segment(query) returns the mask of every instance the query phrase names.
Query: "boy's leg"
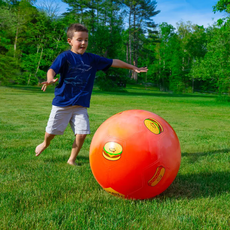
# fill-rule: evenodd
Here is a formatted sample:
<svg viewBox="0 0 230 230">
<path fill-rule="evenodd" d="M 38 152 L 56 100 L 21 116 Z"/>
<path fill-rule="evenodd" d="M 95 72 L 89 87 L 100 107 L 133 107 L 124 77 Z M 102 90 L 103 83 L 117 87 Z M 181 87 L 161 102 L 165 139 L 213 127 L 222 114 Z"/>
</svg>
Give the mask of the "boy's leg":
<svg viewBox="0 0 230 230">
<path fill-rule="evenodd" d="M 71 117 L 71 112 L 69 112 L 70 108 L 71 107 L 64 107 L 52 106 L 52 108 L 49 119 L 47 124 L 44 141 L 36 147 L 35 151 L 36 155 L 37 156 L 38 156 L 49 146 L 51 141 L 55 136 L 56 135 L 62 135 L 68 124 Z"/>
<path fill-rule="evenodd" d="M 38 156 L 49 146 L 51 141 L 55 136 L 55 135 L 47 133 L 46 131 L 45 133 L 45 137 L 43 142 L 37 146 L 35 150 L 36 156 Z"/>
<path fill-rule="evenodd" d="M 76 134 L 76 137 L 72 146 L 71 154 L 69 160 L 66 162 L 71 165 L 76 165 L 76 162 L 75 161 L 80 150 L 82 146 L 87 135 L 88 134 Z"/>
<path fill-rule="evenodd" d="M 89 119 L 87 111 L 87 108 L 85 108 L 80 106 L 76 106 L 74 107 L 73 108 L 73 115 L 70 121 L 70 124 L 73 131 L 76 137 L 75 138 L 72 148 L 71 154 L 69 160 L 66 162 L 71 165 L 76 165 L 76 159 L 81 148 L 88 133 L 89 134 L 90 134 Z"/>
</svg>

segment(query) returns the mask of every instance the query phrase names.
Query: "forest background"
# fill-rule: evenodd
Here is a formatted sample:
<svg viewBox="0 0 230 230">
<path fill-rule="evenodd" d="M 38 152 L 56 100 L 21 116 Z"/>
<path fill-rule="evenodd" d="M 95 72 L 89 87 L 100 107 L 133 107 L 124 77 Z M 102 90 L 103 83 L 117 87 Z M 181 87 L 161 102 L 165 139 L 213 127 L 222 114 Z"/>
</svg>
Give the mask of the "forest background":
<svg viewBox="0 0 230 230">
<path fill-rule="evenodd" d="M 0 85 L 18 84 L 23 85 L 37 85 L 46 79 L 46 72 L 57 55 L 70 48 L 66 39 L 66 31 L 69 25 L 76 22 L 84 24 L 89 30 L 89 38 L 90 44 L 87 51 L 109 58 L 117 58 L 137 66 L 147 66 L 149 70 L 147 74 L 137 74 L 133 72 L 114 68 L 105 73 L 99 71 L 96 77 L 96 82 L 101 90 L 117 90 L 127 84 L 135 84 L 152 85 L 162 91 L 169 91 L 175 93 L 209 92 L 218 94 L 220 100 L 229 100 L 230 88 L 230 0 L 219 0 L 213 8 L 214 12 L 226 12 L 226 17 L 220 19 L 211 26 L 206 28 L 202 25 L 198 25 L 191 22 L 178 22 L 177 28 L 164 22 L 159 25 L 154 24 L 154 18 L 161 12 L 157 10 L 157 2 L 152 0 L 62 0 L 69 5 L 68 11 L 61 15 L 57 15 L 57 6 L 54 1 L 44 1 L 44 5 L 39 8 L 35 7 L 36 1 L 30 0 L 0 0 Z"/>
</svg>

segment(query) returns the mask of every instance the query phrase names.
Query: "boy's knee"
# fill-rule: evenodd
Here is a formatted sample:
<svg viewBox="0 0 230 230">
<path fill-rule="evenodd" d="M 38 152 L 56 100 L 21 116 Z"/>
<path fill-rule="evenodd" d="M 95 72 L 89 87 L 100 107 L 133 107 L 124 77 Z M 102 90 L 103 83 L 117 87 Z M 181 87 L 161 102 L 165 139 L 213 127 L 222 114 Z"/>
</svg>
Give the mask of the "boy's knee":
<svg viewBox="0 0 230 230">
<path fill-rule="evenodd" d="M 52 140 L 55 136 L 56 135 L 52 134 L 46 132 L 45 134 L 45 138 L 48 139 Z"/>
<path fill-rule="evenodd" d="M 81 140 L 84 140 L 86 138 L 87 134 L 77 134 L 76 137 L 77 138 Z"/>
</svg>

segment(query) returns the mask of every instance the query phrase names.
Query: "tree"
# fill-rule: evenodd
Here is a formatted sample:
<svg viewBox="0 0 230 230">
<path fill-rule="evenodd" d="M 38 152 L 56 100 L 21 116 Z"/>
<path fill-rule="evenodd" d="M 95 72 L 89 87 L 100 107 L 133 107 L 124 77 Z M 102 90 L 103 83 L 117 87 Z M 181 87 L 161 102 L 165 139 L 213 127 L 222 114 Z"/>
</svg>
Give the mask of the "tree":
<svg viewBox="0 0 230 230">
<path fill-rule="evenodd" d="M 230 91 L 230 71 L 229 67 L 230 57 L 230 46 L 229 42 L 230 32 L 230 19 L 227 22 L 220 26 L 215 26 L 212 38 L 207 45 L 207 52 L 202 60 L 197 60 L 192 69 L 190 75 L 196 78 L 201 81 L 209 82 L 209 91 L 216 90 L 221 98 L 224 99 Z M 213 86 L 215 88 L 210 88 Z"/>
<path fill-rule="evenodd" d="M 31 1 L 26 0 L 23 0 L 19 1 L 14 1 L 15 3 L 12 8 L 12 14 L 15 19 L 15 21 L 16 23 L 12 25 L 12 27 L 15 31 L 14 48 L 14 58 L 15 56 L 17 51 L 17 47 L 18 39 L 20 35 L 20 33 L 22 33 L 27 30 L 26 25 L 26 23 L 30 21 L 33 17 L 36 12 L 36 8 L 31 5 Z"/>
<path fill-rule="evenodd" d="M 213 6 L 213 9 L 214 13 L 218 11 L 222 12 L 223 11 L 228 12 L 226 13 L 230 13 L 230 0 L 219 0 L 215 6 Z"/>
<path fill-rule="evenodd" d="M 204 90 L 213 91 L 217 91 L 221 100 L 226 100 L 230 91 L 230 72 L 229 68 L 230 54 L 230 47 L 229 43 L 230 31 L 230 18 L 228 17 L 223 19 L 219 19 L 215 25 L 211 28 L 206 31 L 207 43 L 207 49 L 203 58 L 197 58 L 194 63 L 190 73 L 189 72 L 189 76 L 196 79 L 201 82 Z M 220 0 L 213 8 L 214 12 L 220 11 L 220 12 L 224 11 L 229 12 L 230 0 Z"/>
<path fill-rule="evenodd" d="M 38 6 L 39 10 L 44 11 L 46 13 L 48 17 L 53 18 L 57 18 L 58 16 L 58 12 L 60 8 L 60 5 L 54 0 L 45 0 L 41 2 Z"/>
<path fill-rule="evenodd" d="M 103 2 L 103 0 L 77 0 L 79 1 L 72 0 L 64 0 L 62 1 L 68 4 L 69 4 L 70 8 L 69 8 L 67 13 L 63 14 L 66 16 L 67 15 L 72 15 L 72 16 L 76 22 L 83 24 L 88 28 L 93 31 L 94 31 L 94 23 L 98 23 L 99 17 L 100 16 L 99 14 L 101 6 L 101 5 Z"/>
<path fill-rule="evenodd" d="M 184 86 L 191 91 L 190 89 L 192 86 L 192 93 L 194 90 L 194 78 L 192 78 L 192 82 L 191 83 L 191 79 L 187 76 L 191 69 L 194 61 L 197 59 L 203 58 L 205 54 L 207 51 L 207 39 L 206 32 L 203 26 L 200 26 L 193 24 L 189 21 L 186 23 L 183 22 L 177 23 L 177 33 L 179 36 L 181 41 L 182 55 L 182 71 Z"/>
<path fill-rule="evenodd" d="M 155 65 L 155 69 L 156 77 L 155 81 L 160 89 L 160 90 L 164 91 L 169 90 L 170 86 L 169 85 L 169 81 L 170 77 L 172 74 L 172 56 L 175 51 L 175 47 L 174 49 L 173 44 L 175 42 L 176 38 L 175 28 L 171 25 L 166 23 L 161 23 L 163 24 L 160 24 L 159 38 L 160 42 L 156 45 L 155 50 L 155 59 L 156 57 Z"/>
<path fill-rule="evenodd" d="M 156 26 L 152 18 L 152 17 L 156 16 L 159 12 L 160 11 L 156 11 L 156 1 L 148 0 L 125 0 L 124 2 L 128 10 L 128 24 L 129 22 L 128 30 L 129 34 L 128 41 L 128 62 L 131 64 L 135 64 L 133 65 L 138 66 L 139 62 L 140 51 L 143 46 L 146 36 L 149 36 L 156 32 L 155 27 L 156 29 Z M 137 81 L 137 73 L 133 72 L 132 77 L 134 79 Z"/>
<path fill-rule="evenodd" d="M 66 25 L 65 20 L 61 18 L 53 20 L 45 15 L 44 12 L 39 12 L 36 17 L 36 21 L 29 24 L 29 28 L 24 35 L 24 40 L 21 46 L 22 52 L 23 50 L 21 61 L 21 67 L 25 77 L 24 79 L 24 83 L 30 84 L 36 84 L 42 81 L 46 78 L 46 72 L 49 67 L 58 54 L 59 54 L 68 47 L 66 40 Z"/>
<path fill-rule="evenodd" d="M 20 34 L 26 30 L 26 23 L 33 18 L 33 14 L 36 10 L 31 4 L 32 1 L 25 1 L 27 0 L 17 1 L 0 1 L 1 8 L 0 9 L 0 17 L 1 39 L 0 45 L 1 55 L 1 68 L 0 72 L 3 83 L 11 82 L 11 83 L 15 82 L 17 74 L 19 73 L 19 65 L 21 52 L 18 48 L 18 43 Z M 4 60 L 8 60 L 7 62 Z M 12 69 L 10 72 L 10 68 Z M 12 74 L 8 73 L 12 72 Z"/>
</svg>

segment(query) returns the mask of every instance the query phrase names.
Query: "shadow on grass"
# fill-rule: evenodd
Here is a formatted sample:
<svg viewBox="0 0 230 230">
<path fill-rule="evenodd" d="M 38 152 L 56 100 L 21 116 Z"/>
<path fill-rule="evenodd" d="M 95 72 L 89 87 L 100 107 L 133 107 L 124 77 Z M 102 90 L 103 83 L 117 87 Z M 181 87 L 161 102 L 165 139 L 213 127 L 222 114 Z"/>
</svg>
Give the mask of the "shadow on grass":
<svg viewBox="0 0 230 230">
<path fill-rule="evenodd" d="M 158 196 L 157 198 L 161 199 L 170 198 L 186 198 L 191 199 L 199 197 L 214 197 L 222 194 L 223 193 L 228 193 L 230 189 L 229 183 L 230 179 L 230 174 L 227 172 L 211 172 L 207 173 L 203 173 L 183 175 L 178 175 L 175 180 L 168 189 Z"/>
<path fill-rule="evenodd" d="M 94 89 L 93 93 L 98 94 L 115 95 L 135 96 L 144 96 L 167 97 L 184 98 L 198 98 L 202 97 L 209 98 L 216 98 L 216 95 L 204 94 L 179 94 L 168 92 L 163 92 L 154 90 L 136 89 L 131 89 L 135 91 L 136 92 L 120 91 L 116 92 L 102 91 L 96 89 L 96 90 Z M 144 92 L 145 91 L 147 92 Z"/>
<path fill-rule="evenodd" d="M 20 90 L 24 90 L 29 92 L 32 93 L 36 92 L 36 93 L 40 92 L 38 93 L 44 93 L 41 89 L 42 85 L 40 86 L 28 86 L 16 85 L 12 85 L 10 86 L 6 86 L 4 87 Z M 49 86 L 48 88 L 47 86 L 46 93 L 54 93 L 54 91 L 55 87 L 53 86 Z"/>
<path fill-rule="evenodd" d="M 167 97 L 177 97 L 186 98 L 190 97 L 195 98 L 199 97 L 212 98 L 216 98 L 216 95 L 206 94 L 198 93 L 200 94 L 179 94 L 168 92 L 163 92 L 155 90 L 138 88 L 132 89 L 133 88 L 128 88 L 121 91 L 102 91 L 98 89 L 94 89 L 93 92 L 93 94 L 104 95 L 116 95 L 135 96 L 144 96 Z M 43 93 L 45 92 L 41 91 L 41 86 L 27 86 L 13 85 L 11 86 L 7 86 L 5 87 L 21 90 L 25 90 L 31 93 L 34 92 L 38 93 Z M 53 95 L 55 87 L 54 86 L 50 86 L 46 88 L 46 93 L 52 93 Z M 132 90 L 135 92 L 129 92 L 126 90 Z"/>
<path fill-rule="evenodd" d="M 200 197 L 214 197 L 219 195 L 223 193 L 228 193 L 230 190 L 230 186 L 229 182 L 230 180 L 230 176 L 229 172 L 211 172 L 214 171 L 210 168 L 209 172 L 200 173 L 194 174 L 178 175 L 174 181 L 167 190 L 160 194 L 157 198 L 161 199 L 165 199 L 166 197 L 175 198 L 191 198 L 189 199 Z M 189 153 L 182 153 L 182 157 L 188 157 L 190 163 L 194 163 L 200 157 L 216 154 L 226 153 L 230 152 L 230 149 L 221 149 L 215 150 L 205 152 Z"/>
<path fill-rule="evenodd" d="M 69 157 L 69 155 L 54 155 L 56 156 L 50 155 L 50 157 L 49 158 L 44 160 L 44 161 L 48 163 L 48 162 L 51 163 L 60 163 L 67 162 L 67 161 Z M 89 164 L 89 157 L 83 156 L 78 156 L 76 162 L 81 166 L 87 164 Z"/>
<path fill-rule="evenodd" d="M 213 155 L 217 154 L 226 153 L 230 152 L 230 149 L 221 149 L 217 150 L 212 150 L 205 152 L 188 153 L 187 152 L 183 153 L 182 152 L 182 157 L 187 157 L 190 163 L 194 163 L 199 159 L 197 158 L 209 155 Z"/>
</svg>

